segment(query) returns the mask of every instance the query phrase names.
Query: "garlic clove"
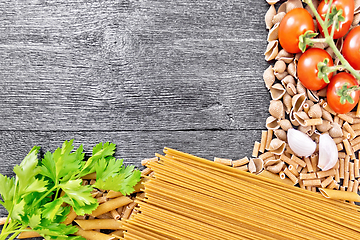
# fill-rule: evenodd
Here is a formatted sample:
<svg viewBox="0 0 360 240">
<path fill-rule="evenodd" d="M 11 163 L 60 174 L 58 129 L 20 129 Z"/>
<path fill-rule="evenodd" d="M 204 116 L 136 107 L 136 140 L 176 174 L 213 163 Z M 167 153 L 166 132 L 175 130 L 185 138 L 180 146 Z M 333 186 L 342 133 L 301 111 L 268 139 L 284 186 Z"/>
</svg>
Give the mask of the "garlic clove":
<svg viewBox="0 0 360 240">
<path fill-rule="evenodd" d="M 307 157 L 314 153 L 316 149 L 316 143 L 306 134 L 298 130 L 296 130 L 292 128 L 288 130 L 287 134 L 288 144 L 292 151 L 298 156 L 303 157 Z"/>
<path fill-rule="evenodd" d="M 323 171 L 329 170 L 335 166 L 338 160 L 338 152 L 336 144 L 332 138 L 327 134 L 321 134 L 319 140 L 319 154 L 318 167 Z"/>
</svg>

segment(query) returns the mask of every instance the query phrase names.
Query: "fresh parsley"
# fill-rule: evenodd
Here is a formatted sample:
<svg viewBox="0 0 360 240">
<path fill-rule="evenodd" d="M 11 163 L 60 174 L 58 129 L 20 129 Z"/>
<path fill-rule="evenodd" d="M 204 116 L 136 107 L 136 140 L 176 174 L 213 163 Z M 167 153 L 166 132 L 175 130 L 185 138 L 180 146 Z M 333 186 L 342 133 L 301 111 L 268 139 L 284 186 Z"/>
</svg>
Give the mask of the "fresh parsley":
<svg viewBox="0 0 360 240">
<path fill-rule="evenodd" d="M 47 240 L 54 239 L 67 239 L 71 240 L 84 239 L 78 236 L 70 236 L 78 230 L 75 226 L 62 224 L 71 208 L 79 215 L 89 214 L 98 207 L 97 201 L 90 195 L 94 188 L 119 191 L 125 195 L 132 193 L 136 184 L 140 181 L 141 173 L 132 166 L 123 166 L 123 160 L 118 160 L 114 156 L 116 145 L 112 143 L 99 143 L 93 148 L 92 155 L 85 161 L 85 155 L 82 145 L 74 151 L 73 140 L 64 142 L 61 148 L 56 149 L 53 153 L 47 151 L 41 160 L 38 159 L 40 147 L 36 146 L 32 149 L 20 164 L 14 167 L 15 177 L 10 178 L 0 174 L 0 192 L 2 199 L 0 203 L 8 212 L 7 220 L 2 229 L 0 236 L 0 240 L 13 239 L 23 231 L 36 231 Z M 97 177 L 95 185 L 82 185 L 82 177 L 95 171 Z"/>
</svg>

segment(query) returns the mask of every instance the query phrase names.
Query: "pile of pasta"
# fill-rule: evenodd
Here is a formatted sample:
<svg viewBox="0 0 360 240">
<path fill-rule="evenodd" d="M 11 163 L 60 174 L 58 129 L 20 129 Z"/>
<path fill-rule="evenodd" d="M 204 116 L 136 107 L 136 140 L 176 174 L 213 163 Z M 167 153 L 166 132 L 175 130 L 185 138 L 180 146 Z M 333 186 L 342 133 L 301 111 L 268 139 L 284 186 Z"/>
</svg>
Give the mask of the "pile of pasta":
<svg viewBox="0 0 360 240">
<path fill-rule="evenodd" d="M 145 194 L 137 197 L 135 201 L 138 205 L 136 213 L 122 223 L 124 230 L 124 239 L 132 240 L 201 239 L 323 239 L 357 239 L 360 235 L 360 227 L 358 223 L 360 219 L 359 206 L 325 198 L 319 194 L 293 186 L 270 176 L 277 176 L 270 173 L 257 175 L 169 148 L 164 148 L 165 155 L 157 155 L 160 161 L 151 161 L 146 164 L 154 173 L 144 184 L 145 188 Z M 358 197 L 356 193 L 349 193 L 349 195 Z M 335 190 L 324 190 L 331 192 Z"/>
<path fill-rule="evenodd" d="M 278 175 L 286 181 L 290 181 L 301 188 L 317 192 L 324 188 L 357 193 L 359 189 L 360 171 L 359 157 L 360 143 L 360 104 L 351 112 L 347 114 L 337 114 L 329 106 L 326 101 L 326 88 L 318 91 L 313 91 L 305 88 L 297 78 L 297 63 L 302 53 L 294 54 L 288 53 L 279 45 L 278 36 L 278 29 L 280 22 L 287 12 L 295 8 L 300 8 L 304 7 L 302 0 L 289 0 L 285 1 L 273 0 L 267 0 L 270 6 L 265 16 L 265 25 L 268 30 L 268 45 L 264 54 L 266 59 L 270 64 L 263 74 L 264 83 L 270 94 L 271 98 L 269 108 L 270 115 L 266 120 L 266 130 L 262 131 L 261 140 L 255 142 L 251 159 L 246 158 L 238 160 L 216 158 L 215 161 L 247 171 L 258 174 L 264 169 Z M 312 155 L 308 157 L 299 157 L 292 151 L 287 143 L 287 131 L 292 128 L 296 129 L 305 133 L 318 143 L 320 134 L 328 133 L 337 144 L 338 154 L 338 161 L 334 168 L 327 171 L 322 171 L 317 167 L 318 157 L 318 150 Z M 352 28 L 360 24 L 360 0 L 355 0 L 355 13 Z M 314 44 L 314 47 L 325 49 L 333 57 L 335 65 L 339 63 L 331 48 L 324 43 Z M 341 50 L 343 38 L 339 38 L 336 43 L 337 47 Z M 321 1 L 313 0 L 314 5 L 316 6 Z M 311 10 L 305 6 L 309 13 L 314 16 Z"/>
</svg>

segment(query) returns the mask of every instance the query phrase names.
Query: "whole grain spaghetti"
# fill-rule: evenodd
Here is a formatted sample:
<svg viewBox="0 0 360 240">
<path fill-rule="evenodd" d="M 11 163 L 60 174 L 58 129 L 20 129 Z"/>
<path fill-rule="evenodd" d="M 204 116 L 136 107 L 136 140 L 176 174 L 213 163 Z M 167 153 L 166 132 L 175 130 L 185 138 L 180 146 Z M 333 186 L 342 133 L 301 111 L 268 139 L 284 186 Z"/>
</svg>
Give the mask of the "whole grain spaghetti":
<svg viewBox="0 0 360 240">
<path fill-rule="evenodd" d="M 123 222 L 124 231 L 124 239 L 132 240 L 151 239 L 274 239 L 356 239 L 360 237 L 360 227 L 358 223 L 360 219 L 359 209 L 356 205 L 324 198 L 321 194 L 309 191 L 269 178 L 243 171 L 185 153 L 168 148 L 164 148 L 165 156 L 157 155 L 161 159 L 157 162 L 150 162 L 147 166 L 155 173 L 145 184 L 145 197 L 136 199 L 138 212 L 129 219 Z"/>
</svg>

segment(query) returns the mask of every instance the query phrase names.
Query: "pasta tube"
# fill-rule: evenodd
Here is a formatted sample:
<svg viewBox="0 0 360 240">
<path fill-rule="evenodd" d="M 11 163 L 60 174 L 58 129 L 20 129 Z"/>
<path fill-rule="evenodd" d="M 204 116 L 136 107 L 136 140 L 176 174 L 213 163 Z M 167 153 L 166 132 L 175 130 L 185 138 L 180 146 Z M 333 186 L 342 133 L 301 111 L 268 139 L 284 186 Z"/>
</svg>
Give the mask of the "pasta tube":
<svg viewBox="0 0 360 240">
<path fill-rule="evenodd" d="M 67 217 L 63 223 L 64 224 L 68 225 L 68 224 L 72 223 L 72 222 L 77 216 L 77 215 L 73 209 L 72 207 L 70 211 L 70 212 L 67 216 Z"/>
<path fill-rule="evenodd" d="M 41 237 L 41 235 L 34 231 L 23 231 L 25 232 L 21 232 L 17 237 L 19 239 L 33 238 L 37 237 Z"/>
<path fill-rule="evenodd" d="M 117 230 L 122 229 L 122 224 L 120 221 L 113 219 L 90 219 L 88 220 L 75 220 L 75 221 L 83 230 L 102 229 L 108 229 Z"/>
<path fill-rule="evenodd" d="M 90 215 L 94 217 L 96 217 L 100 215 L 105 213 L 110 212 L 110 211 L 126 205 L 134 201 L 125 196 L 122 196 L 108 201 L 104 203 L 99 205 L 98 208 L 93 211 Z"/>
<path fill-rule="evenodd" d="M 95 231 L 86 231 L 79 228 L 79 229 L 75 234 L 75 235 L 84 237 L 85 238 L 88 240 L 108 240 L 116 238 L 103 233 Z"/>
<path fill-rule="evenodd" d="M 334 199 L 339 200 L 345 200 L 349 201 L 360 202 L 360 196 L 356 193 L 355 192 L 341 191 L 331 189 L 323 188 L 319 188 L 320 193 L 326 198 Z"/>
</svg>

